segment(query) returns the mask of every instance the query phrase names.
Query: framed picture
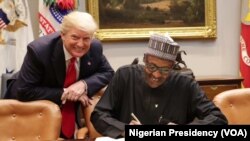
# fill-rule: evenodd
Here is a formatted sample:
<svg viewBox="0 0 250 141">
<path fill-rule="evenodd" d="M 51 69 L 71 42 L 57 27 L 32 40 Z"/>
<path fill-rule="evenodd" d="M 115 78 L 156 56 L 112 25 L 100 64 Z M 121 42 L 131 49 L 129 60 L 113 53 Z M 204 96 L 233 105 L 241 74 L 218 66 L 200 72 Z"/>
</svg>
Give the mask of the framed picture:
<svg viewBox="0 0 250 141">
<path fill-rule="evenodd" d="M 97 38 L 104 41 L 125 40 L 134 40 L 147 39 L 152 32 L 157 33 L 163 34 L 167 32 L 174 38 L 184 39 L 211 38 L 216 38 L 216 0 L 87 0 L 87 11 L 93 15 L 99 26 L 99 28 L 96 34 Z"/>
</svg>

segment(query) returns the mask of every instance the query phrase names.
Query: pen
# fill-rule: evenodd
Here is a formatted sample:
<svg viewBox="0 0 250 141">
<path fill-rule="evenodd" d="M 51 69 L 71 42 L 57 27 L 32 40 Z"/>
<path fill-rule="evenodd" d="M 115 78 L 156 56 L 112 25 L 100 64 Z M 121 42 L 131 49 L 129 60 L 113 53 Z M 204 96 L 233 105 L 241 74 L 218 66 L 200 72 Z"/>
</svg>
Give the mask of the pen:
<svg viewBox="0 0 250 141">
<path fill-rule="evenodd" d="M 161 123 L 162 119 L 162 114 L 159 118 L 158 123 Z"/>
<path fill-rule="evenodd" d="M 138 118 L 133 114 L 135 113 L 131 113 L 132 118 L 136 121 L 140 123 L 141 123 Z"/>
</svg>

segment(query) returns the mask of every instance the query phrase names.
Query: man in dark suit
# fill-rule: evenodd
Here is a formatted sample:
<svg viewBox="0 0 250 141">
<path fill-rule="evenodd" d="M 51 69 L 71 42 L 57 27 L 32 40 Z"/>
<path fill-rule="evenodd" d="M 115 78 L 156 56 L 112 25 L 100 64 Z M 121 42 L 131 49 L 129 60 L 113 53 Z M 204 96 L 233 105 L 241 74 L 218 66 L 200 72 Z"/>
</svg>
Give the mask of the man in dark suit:
<svg viewBox="0 0 250 141">
<path fill-rule="evenodd" d="M 109 83 L 114 73 L 114 71 L 103 54 L 102 44 L 97 40 L 92 38 L 97 28 L 97 26 L 92 16 L 87 13 L 74 11 L 65 16 L 61 25 L 61 31 L 48 35 L 42 37 L 32 42 L 28 45 L 27 52 L 17 80 L 17 98 L 22 101 L 45 100 L 49 100 L 61 106 L 69 101 L 76 104 L 75 110 L 80 104 L 83 106 L 87 106 L 91 104 L 90 99 L 96 92 Z M 76 81 L 68 86 L 65 86 L 66 76 L 66 71 L 72 58 L 75 58 L 74 67 L 76 70 Z M 68 136 L 63 135 L 64 138 L 73 138 L 73 135 Z"/>
</svg>

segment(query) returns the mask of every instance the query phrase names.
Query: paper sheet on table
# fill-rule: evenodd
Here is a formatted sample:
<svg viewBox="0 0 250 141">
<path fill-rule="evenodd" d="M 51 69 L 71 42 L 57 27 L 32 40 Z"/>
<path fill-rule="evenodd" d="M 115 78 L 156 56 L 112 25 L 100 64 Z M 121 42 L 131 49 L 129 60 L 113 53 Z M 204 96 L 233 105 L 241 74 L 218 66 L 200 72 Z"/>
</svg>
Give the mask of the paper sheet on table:
<svg viewBox="0 0 250 141">
<path fill-rule="evenodd" d="M 115 138 L 107 137 L 99 137 L 94 140 L 96 141 L 125 141 L 125 138 L 113 139 Z"/>
</svg>

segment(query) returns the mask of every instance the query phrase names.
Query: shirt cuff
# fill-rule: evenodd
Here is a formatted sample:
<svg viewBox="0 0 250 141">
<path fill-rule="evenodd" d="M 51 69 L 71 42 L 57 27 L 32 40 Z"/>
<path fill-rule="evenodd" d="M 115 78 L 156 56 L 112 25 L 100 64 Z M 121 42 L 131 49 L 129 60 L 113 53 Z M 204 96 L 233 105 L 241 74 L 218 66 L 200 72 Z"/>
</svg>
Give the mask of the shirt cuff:
<svg viewBox="0 0 250 141">
<path fill-rule="evenodd" d="M 84 83 L 85 87 L 84 93 L 86 93 L 87 95 L 88 89 L 87 83 L 83 80 L 80 80 Z"/>
</svg>

